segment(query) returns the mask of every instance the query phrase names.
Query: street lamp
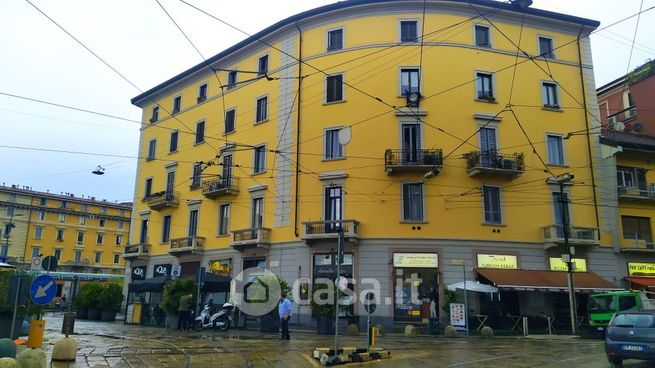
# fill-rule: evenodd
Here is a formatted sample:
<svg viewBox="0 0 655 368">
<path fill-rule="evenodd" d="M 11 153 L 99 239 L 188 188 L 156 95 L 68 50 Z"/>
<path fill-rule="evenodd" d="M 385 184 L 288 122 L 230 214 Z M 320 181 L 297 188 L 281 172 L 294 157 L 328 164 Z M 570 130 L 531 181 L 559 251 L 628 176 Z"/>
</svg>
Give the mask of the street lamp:
<svg viewBox="0 0 655 368">
<path fill-rule="evenodd" d="M 569 183 L 574 179 L 573 175 L 566 173 L 558 176 L 555 179 L 559 186 L 559 197 L 561 209 L 564 240 L 565 254 L 561 256 L 567 265 L 567 279 L 569 295 L 570 312 L 570 316 L 572 328 L 572 334 L 576 335 L 578 330 L 577 321 L 577 307 L 574 287 L 573 274 L 573 263 L 572 256 L 574 253 L 573 249 L 569 245 L 569 221 L 567 207 L 568 200 L 565 196 L 564 189 L 564 184 Z"/>
<path fill-rule="evenodd" d="M 9 237 L 10 237 L 11 229 L 16 226 L 12 222 L 14 217 L 24 216 L 23 215 L 19 213 L 17 214 L 12 214 L 8 223 L 5 228 L 5 244 L 4 244 L 0 253 L 0 257 L 5 259 L 8 255 Z"/>
<path fill-rule="evenodd" d="M 462 266 L 464 285 L 464 307 L 465 311 L 464 316 L 466 331 L 466 335 L 469 336 L 468 309 L 467 286 L 466 271 L 466 267 L 465 262 L 466 261 L 462 260 L 453 259 L 452 261 L 451 259 L 451 265 L 460 265 Z"/>
</svg>

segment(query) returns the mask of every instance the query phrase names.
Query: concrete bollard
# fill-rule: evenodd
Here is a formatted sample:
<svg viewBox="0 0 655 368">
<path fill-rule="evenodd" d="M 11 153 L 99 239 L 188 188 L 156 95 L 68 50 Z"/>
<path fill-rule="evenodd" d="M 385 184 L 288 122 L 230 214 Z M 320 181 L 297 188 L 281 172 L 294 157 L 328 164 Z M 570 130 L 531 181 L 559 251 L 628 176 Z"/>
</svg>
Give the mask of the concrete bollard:
<svg viewBox="0 0 655 368">
<path fill-rule="evenodd" d="M 4 358 L 0 358 L 0 368 L 21 368 L 21 367 L 17 361 L 13 358 L 7 357 L 2 357 Z"/>
<path fill-rule="evenodd" d="M 455 327 L 451 325 L 449 325 L 445 327 L 444 332 L 445 337 L 452 338 L 457 337 L 457 331 Z"/>
<path fill-rule="evenodd" d="M 417 331 L 416 327 L 412 325 L 409 325 L 405 327 L 405 337 L 416 337 L 417 335 Z"/>
<path fill-rule="evenodd" d="M 349 336 L 358 336 L 359 334 L 359 329 L 358 325 L 354 324 L 350 324 L 347 326 L 347 330 L 346 334 Z"/>
<path fill-rule="evenodd" d="M 46 354 L 42 349 L 38 348 L 33 348 L 22 351 L 18 354 L 16 358 L 21 368 L 46 368 Z"/>
<path fill-rule="evenodd" d="M 494 333 L 492 328 L 488 326 L 486 326 L 481 329 L 481 337 L 486 338 L 490 338 L 494 336 Z"/>
<path fill-rule="evenodd" d="M 52 361 L 76 361 L 77 345 L 76 340 L 70 337 L 64 337 L 64 338 L 57 340 L 54 345 L 52 353 Z"/>
<path fill-rule="evenodd" d="M 0 338 L 0 358 L 5 358 L 3 357 L 11 358 L 15 358 L 16 354 L 16 346 L 14 342 L 10 339 L 6 338 L 2 338 L 1 340 Z"/>
</svg>

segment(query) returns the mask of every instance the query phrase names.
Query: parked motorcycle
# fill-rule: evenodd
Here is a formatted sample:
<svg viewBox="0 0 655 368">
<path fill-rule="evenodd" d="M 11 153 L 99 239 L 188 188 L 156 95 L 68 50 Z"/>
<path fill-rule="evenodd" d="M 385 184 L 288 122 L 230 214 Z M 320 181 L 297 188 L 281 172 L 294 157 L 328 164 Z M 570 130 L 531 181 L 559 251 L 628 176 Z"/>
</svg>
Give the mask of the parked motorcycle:
<svg viewBox="0 0 655 368">
<path fill-rule="evenodd" d="M 201 331 L 208 328 L 214 328 L 220 331 L 224 331 L 228 330 L 232 322 L 232 311 L 235 306 L 229 303 L 224 303 L 221 308 L 217 313 L 212 314 L 210 308 L 210 304 L 206 304 L 194 322 L 194 329 L 197 331 Z"/>
</svg>

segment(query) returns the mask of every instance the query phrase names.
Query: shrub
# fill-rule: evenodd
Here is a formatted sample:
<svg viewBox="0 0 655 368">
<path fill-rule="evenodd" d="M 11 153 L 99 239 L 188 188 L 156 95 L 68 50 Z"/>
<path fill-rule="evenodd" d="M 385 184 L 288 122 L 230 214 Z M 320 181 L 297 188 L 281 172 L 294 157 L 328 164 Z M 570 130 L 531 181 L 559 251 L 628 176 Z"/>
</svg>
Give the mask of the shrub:
<svg viewBox="0 0 655 368">
<path fill-rule="evenodd" d="M 164 292 L 159 307 L 169 315 L 174 315 L 177 313 L 181 296 L 191 293 L 194 294 L 195 289 L 196 289 L 194 280 L 192 279 L 183 280 L 179 279 L 175 279 L 164 286 Z"/>
<path fill-rule="evenodd" d="M 76 303 L 78 307 L 83 308 L 98 308 L 99 306 L 100 296 L 103 290 L 103 286 L 98 283 L 88 283 L 81 286 L 77 299 Z"/>
<path fill-rule="evenodd" d="M 103 288 L 99 296 L 98 305 L 99 308 L 105 310 L 116 310 L 120 309 L 120 306 L 123 299 L 122 288 L 118 284 L 112 283 L 107 283 Z"/>
</svg>

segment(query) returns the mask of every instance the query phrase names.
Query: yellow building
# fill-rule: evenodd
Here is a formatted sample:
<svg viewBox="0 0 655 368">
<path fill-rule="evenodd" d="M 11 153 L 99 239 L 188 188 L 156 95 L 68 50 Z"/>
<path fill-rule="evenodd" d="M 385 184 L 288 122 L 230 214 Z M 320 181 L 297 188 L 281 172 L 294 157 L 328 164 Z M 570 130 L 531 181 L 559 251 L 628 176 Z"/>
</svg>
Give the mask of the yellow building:
<svg viewBox="0 0 655 368">
<path fill-rule="evenodd" d="M 0 220 L 3 224 L 3 240 L 8 246 L 8 257 L 10 262 L 22 268 L 33 269 L 32 262 L 34 258 L 42 259 L 47 256 L 53 256 L 58 259 L 57 272 L 108 274 L 124 274 L 124 261 L 121 256 L 129 235 L 131 211 L 131 203 L 115 203 L 104 200 L 77 197 L 70 193 L 57 195 L 52 193 L 33 191 L 29 187 L 3 186 L 0 189 L 0 203 L 2 216 Z M 7 238 L 6 226 L 9 222 L 7 218 L 15 225 Z"/>
<path fill-rule="evenodd" d="M 429 287 L 437 287 L 443 306 L 443 286 L 462 280 L 462 261 L 467 278 L 498 285 L 499 268 L 509 269 L 513 282 L 503 290 L 503 313 L 517 315 L 566 315 L 568 309 L 560 268 L 565 221 L 571 223 L 570 240 L 582 265 L 610 281 L 614 275 L 608 268 L 611 241 L 601 237 L 590 162 L 601 150 L 584 132 L 597 125 L 582 104 L 596 105 L 589 35 L 599 22 L 495 1 L 434 1 L 364 0 L 338 2 L 287 18 L 132 99 L 133 104 L 143 109 L 137 177 L 130 244 L 124 251 L 131 270 L 149 277 L 161 275 L 155 270 L 180 266 L 182 276 L 193 276 L 198 268 L 227 263 L 220 270 L 233 276 L 250 267 L 265 267 L 290 282 L 336 276 L 334 255 L 338 229 L 344 230 L 346 241 L 343 271 L 356 295 L 372 286 L 365 279 L 377 280 L 380 300 L 375 316 L 390 322 L 423 322 L 429 315 Z M 569 208 L 563 212 L 556 179 L 567 172 L 576 179 L 563 185 Z M 540 270 L 554 285 L 521 285 L 532 274 L 527 270 Z M 609 284 L 590 271 L 590 288 L 601 289 Z M 476 298 L 473 307 L 479 314 L 497 307 Z M 299 322 L 306 321 L 310 307 L 299 306 Z M 347 313 L 364 314 L 364 308 L 356 302 Z M 418 300 L 409 295 L 418 284 Z M 524 292 L 549 288 L 549 293 Z"/>
</svg>

